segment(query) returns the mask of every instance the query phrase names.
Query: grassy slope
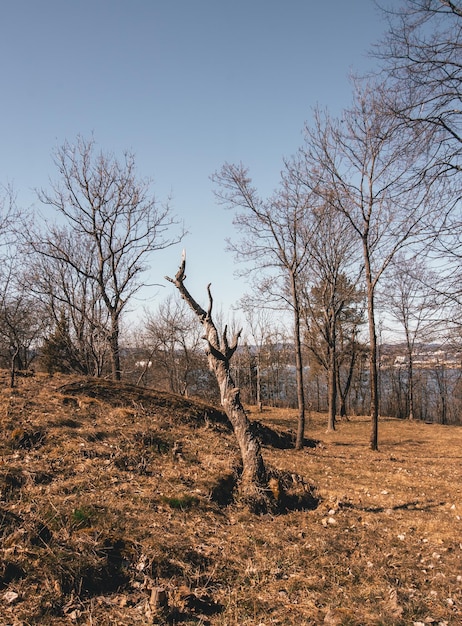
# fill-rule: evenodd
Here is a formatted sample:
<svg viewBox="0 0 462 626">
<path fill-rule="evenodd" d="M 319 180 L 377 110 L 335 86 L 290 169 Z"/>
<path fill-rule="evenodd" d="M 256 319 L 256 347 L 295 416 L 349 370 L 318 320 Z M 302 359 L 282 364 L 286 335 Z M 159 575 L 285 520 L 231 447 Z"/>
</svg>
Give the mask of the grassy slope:
<svg viewBox="0 0 462 626">
<path fill-rule="evenodd" d="M 235 442 L 220 413 L 207 406 L 165 394 L 64 377 L 19 378 L 16 390 L 7 389 L 7 373 L 0 373 L 0 626 L 35 624 L 131 625 L 159 623 L 230 625 L 377 624 L 462 623 L 461 428 L 383 420 L 380 425 L 380 453 L 368 451 L 369 422 L 361 417 L 340 424 L 337 433 L 325 433 L 325 417 L 313 415 L 306 434 L 319 444 L 302 452 L 268 445 L 263 448 L 266 462 L 315 486 L 321 501 L 315 510 L 293 511 L 277 516 L 255 516 L 233 504 L 226 506 L 211 500 L 211 493 L 225 496 L 237 459 Z M 249 415 L 283 434 L 295 428 L 295 411 L 267 410 Z M 154 599 L 158 587 L 166 590 L 168 607 L 157 609 Z"/>
</svg>

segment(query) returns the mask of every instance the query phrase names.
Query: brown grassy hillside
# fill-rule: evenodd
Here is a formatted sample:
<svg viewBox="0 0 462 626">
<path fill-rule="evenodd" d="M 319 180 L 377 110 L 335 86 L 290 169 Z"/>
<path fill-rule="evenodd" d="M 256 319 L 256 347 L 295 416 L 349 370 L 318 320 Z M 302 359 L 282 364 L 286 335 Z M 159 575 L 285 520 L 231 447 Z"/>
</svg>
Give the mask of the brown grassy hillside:
<svg viewBox="0 0 462 626">
<path fill-rule="evenodd" d="M 235 443 L 223 414 L 209 406 L 170 395 L 128 386 L 74 378 L 37 376 L 18 379 L 17 389 L 7 389 L 8 375 L 0 372 L 0 626 L 39 624 L 116 625 L 155 624 L 266 625 L 357 625 L 462 624 L 461 428 L 386 420 L 380 423 L 380 452 L 368 451 L 369 423 L 361 417 L 340 424 L 337 433 L 325 434 L 325 417 L 314 415 L 306 431 L 314 446 L 297 453 L 290 446 L 290 431 L 295 428 L 295 411 L 265 410 L 261 415 L 251 411 L 249 416 L 262 422 L 265 462 L 279 470 L 319 498 L 318 506 L 274 516 L 256 516 L 229 501 L 238 460 Z"/>
</svg>

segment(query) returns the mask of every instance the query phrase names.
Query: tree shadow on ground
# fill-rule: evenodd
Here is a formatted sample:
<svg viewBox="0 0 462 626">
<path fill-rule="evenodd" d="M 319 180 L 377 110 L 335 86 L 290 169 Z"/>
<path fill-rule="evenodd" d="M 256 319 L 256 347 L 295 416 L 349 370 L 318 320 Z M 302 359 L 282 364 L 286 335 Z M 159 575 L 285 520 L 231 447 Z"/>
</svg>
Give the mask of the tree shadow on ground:
<svg viewBox="0 0 462 626">
<path fill-rule="evenodd" d="M 427 511 L 437 508 L 446 504 L 445 502 L 436 502 L 432 501 L 426 502 L 420 502 L 418 499 L 413 501 L 404 503 L 388 507 L 377 506 L 373 507 L 364 506 L 360 506 L 353 503 L 343 502 L 339 504 L 339 508 L 342 508 L 356 510 L 372 513 L 382 513 L 386 511 L 414 510 Z"/>
<path fill-rule="evenodd" d="M 295 448 L 296 435 L 291 431 L 278 431 L 264 424 L 257 420 L 251 421 L 251 424 L 253 433 L 259 440 L 262 445 L 282 450 L 293 449 Z M 304 447 L 309 448 L 316 448 L 319 444 L 318 440 L 304 438 Z"/>
</svg>

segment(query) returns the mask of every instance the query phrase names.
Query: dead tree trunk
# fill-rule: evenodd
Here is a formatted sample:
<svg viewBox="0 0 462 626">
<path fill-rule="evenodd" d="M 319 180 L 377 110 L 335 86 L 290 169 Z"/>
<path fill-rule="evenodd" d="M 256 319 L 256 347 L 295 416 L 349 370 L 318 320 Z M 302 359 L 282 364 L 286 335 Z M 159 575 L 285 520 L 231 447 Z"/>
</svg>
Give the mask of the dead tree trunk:
<svg viewBox="0 0 462 626">
<path fill-rule="evenodd" d="M 206 312 L 194 299 L 184 285 L 186 260 L 184 254 L 182 261 L 175 278 L 164 277 L 175 285 L 183 298 L 197 316 L 205 331 L 204 338 L 208 343 L 207 354 L 209 368 L 214 374 L 219 386 L 221 403 L 233 427 L 241 453 L 243 468 L 240 484 L 240 496 L 255 512 L 264 512 L 275 508 L 277 504 L 268 485 L 268 476 L 261 453 L 259 440 L 252 431 L 252 427 L 240 400 L 240 390 L 235 385 L 230 372 L 230 360 L 237 348 L 240 335 L 240 331 L 234 336 L 232 342 L 228 343 L 227 330 L 226 326 L 220 338 L 212 317 L 212 308 L 213 302 L 209 284 L 207 288 L 209 299 L 209 308 Z"/>
</svg>

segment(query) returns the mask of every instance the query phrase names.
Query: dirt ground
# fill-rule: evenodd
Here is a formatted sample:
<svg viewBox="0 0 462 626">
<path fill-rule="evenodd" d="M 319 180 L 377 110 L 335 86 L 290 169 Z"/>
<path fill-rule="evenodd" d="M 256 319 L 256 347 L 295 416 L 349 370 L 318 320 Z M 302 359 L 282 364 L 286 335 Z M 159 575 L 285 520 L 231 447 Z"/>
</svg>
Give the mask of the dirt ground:
<svg viewBox="0 0 462 626">
<path fill-rule="evenodd" d="M 306 428 L 307 445 L 303 451 L 293 450 L 296 411 L 264 408 L 262 413 L 249 406 L 249 417 L 259 422 L 266 465 L 282 475 L 287 492 L 310 494 L 310 507 L 289 507 L 279 515 L 255 515 L 232 500 L 239 454 L 225 416 L 216 408 L 175 396 L 122 384 L 60 376 L 38 375 L 18 378 L 17 388 L 9 390 L 7 372 L 0 372 L 0 626 L 57 625 L 208 624 L 212 626 L 329 625 L 414 625 L 462 623 L 461 428 L 382 418 L 379 425 L 379 453 L 368 450 L 369 419 L 357 417 L 341 422 L 334 433 L 326 433 L 326 416 L 312 414 Z"/>
</svg>

